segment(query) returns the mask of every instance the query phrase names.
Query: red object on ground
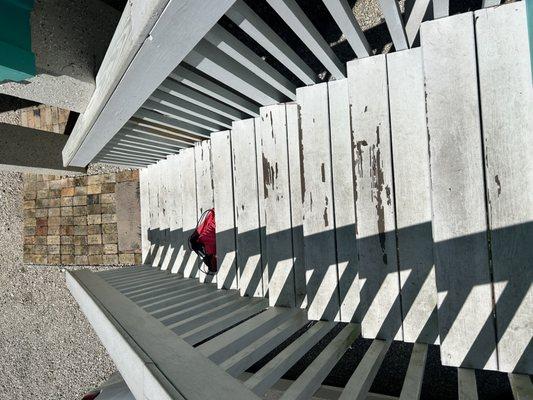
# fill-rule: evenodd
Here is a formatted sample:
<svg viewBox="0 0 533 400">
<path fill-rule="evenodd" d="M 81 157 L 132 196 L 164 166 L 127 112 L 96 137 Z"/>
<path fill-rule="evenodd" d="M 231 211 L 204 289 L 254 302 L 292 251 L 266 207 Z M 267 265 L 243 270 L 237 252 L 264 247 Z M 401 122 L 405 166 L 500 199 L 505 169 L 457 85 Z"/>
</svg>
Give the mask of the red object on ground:
<svg viewBox="0 0 533 400">
<path fill-rule="evenodd" d="M 192 250 L 196 252 L 208 267 L 210 273 L 217 273 L 216 242 L 216 233 L 215 212 L 214 208 L 206 211 L 202 214 L 195 230 L 189 239 L 189 243 Z"/>
</svg>

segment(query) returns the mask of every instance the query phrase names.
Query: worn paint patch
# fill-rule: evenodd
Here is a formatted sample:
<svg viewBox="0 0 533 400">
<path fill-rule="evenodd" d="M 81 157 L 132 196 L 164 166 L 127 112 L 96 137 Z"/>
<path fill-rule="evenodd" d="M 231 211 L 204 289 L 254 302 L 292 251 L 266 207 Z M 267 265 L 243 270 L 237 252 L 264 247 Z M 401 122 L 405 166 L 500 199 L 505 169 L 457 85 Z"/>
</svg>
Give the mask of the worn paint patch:
<svg viewBox="0 0 533 400">
<path fill-rule="evenodd" d="M 501 192 L 501 183 L 498 175 L 495 175 L 494 179 L 498 187 L 498 189 L 497 193 L 498 197 L 500 196 Z"/>
<path fill-rule="evenodd" d="M 383 262 L 387 264 L 386 244 L 385 223 L 385 218 L 382 194 L 384 189 L 384 178 L 383 167 L 381 157 L 381 151 L 379 147 L 380 140 L 379 137 L 379 125 L 376 130 L 376 144 L 371 146 L 370 157 L 370 169 L 372 200 L 375 204 L 377 216 L 378 237 L 382 252 Z"/>
<path fill-rule="evenodd" d="M 271 169 L 270 164 L 268 160 L 265 156 L 263 152 L 262 154 L 262 161 L 263 175 L 264 197 L 265 199 L 268 198 L 268 186 L 272 184 L 270 170 Z"/>
<path fill-rule="evenodd" d="M 304 204 L 306 188 L 305 186 L 304 167 L 304 155 L 303 136 L 301 120 L 301 108 L 298 104 L 298 128 L 299 150 L 300 176 L 301 186 L 301 200 L 302 204 Z"/>
</svg>

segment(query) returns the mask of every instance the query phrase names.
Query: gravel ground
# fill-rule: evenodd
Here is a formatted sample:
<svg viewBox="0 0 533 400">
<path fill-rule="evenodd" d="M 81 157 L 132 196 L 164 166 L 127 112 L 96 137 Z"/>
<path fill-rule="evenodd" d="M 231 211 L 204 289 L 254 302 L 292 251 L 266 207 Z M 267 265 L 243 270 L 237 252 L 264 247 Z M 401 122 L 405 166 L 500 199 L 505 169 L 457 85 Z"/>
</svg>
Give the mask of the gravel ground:
<svg viewBox="0 0 533 400">
<path fill-rule="evenodd" d="M 16 173 L 0 172 L 0 246 L 2 253 L 0 260 L 0 355 L 0 400 L 37 399 L 79 399 L 84 391 L 102 383 L 115 371 L 114 365 L 65 286 L 64 272 L 58 267 L 24 267 L 22 255 L 23 221 L 21 208 L 23 183 L 22 174 Z"/>
</svg>

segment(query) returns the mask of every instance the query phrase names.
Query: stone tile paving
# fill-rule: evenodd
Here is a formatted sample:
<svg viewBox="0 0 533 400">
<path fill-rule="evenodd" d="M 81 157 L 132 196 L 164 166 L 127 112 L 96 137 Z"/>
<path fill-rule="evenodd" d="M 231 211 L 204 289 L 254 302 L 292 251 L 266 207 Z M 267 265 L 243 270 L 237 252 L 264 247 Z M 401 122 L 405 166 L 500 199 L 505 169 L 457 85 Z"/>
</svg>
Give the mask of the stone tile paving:
<svg viewBox="0 0 533 400">
<path fill-rule="evenodd" d="M 139 207 L 132 207 L 132 212 L 126 214 L 127 221 L 117 221 L 116 191 L 130 189 L 125 195 L 121 191 L 121 198 L 130 197 L 128 204 L 138 204 L 138 170 L 127 170 L 115 173 L 70 177 L 60 177 L 52 175 L 40 175 L 26 174 L 24 180 L 24 262 L 28 264 L 67 265 L 100 265 L 141 264 L 140 227 L 140 216 Z M 121 234 L 128 237 L 127 246 L 119 245 L 119 238 Z M 119 227 L 127 226 L 127 231 L 119 232 Z"/>
</svg>

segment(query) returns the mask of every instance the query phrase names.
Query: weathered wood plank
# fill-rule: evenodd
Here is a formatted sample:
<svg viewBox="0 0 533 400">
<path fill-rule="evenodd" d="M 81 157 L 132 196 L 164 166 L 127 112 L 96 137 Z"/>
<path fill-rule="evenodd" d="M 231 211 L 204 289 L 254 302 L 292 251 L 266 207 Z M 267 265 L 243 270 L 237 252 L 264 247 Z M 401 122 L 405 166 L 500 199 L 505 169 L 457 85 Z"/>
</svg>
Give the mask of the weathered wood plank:
<svg viewBox="0 0 533 400">
<path fill-rule="evenodd" d="M 166 324 L 169 329 L 173 330 L 176 334 L 181 335 L 185 334 L 190 331 L 205 325 L 214 319 L 222 317 L 234 311 L 242 309 L 247 306 L 246 300 L 239 296 L 236 296 L 217 306 L 209 307 L 204 311 L 196 313 L 190 317 Z"/>
<path fill-rule="evenodd" d="M 189 249 L 188 243 L 188 239 L 196 227 L 197 223 L 197 200 L 196 183 L 195 160 L 195 152 L 194 148 L 188 148 L 181 151 L 181 171 L 183 192 L 183 216 L 182 220 L 183 226 L 183 241 L 185 250 L 182 265 L 179 270 L 183 270 L 183 277 L 190 278 L 196 277 L 197 271 L 197 255 Z"/>
<path fill-rule="evenodd" d="M 205 325 L 186 333 L 183 337 L 186 342 L 194 346 L 196 344 L 244 320 L 245 320 L 262 311 L 268 306 L 268 302 L 264 299 L 252 299 L 247 307 L 242 308 L 211 321 Z"/>
<path fill-rule="evenodd" d="M 148 237 L 149 237 L 150 209 L 149 211 L 150 204 L 149 201 L 149 174 L 147 168 L 144 168 L 139 171 L 139 184 L 140 198 L 141 220 L 141 238 L 142 260 L 143 264 L 148 264 L 149 260 L 150 244 Z"/>
<path fill-rule="evenodd" d="M 269 331 L 293 316 L 289 309 L 280 307 L 272 307 L 252 318 L 199 346 L 198 350 L 207 357 L 216 363 L 219 364 L 227 359 L 237 351 L 249 345 Z"/>
<path fill-rule="evenodd" d="M 435 19 L 449 16 L 449 0 L 433 0 L 433 16 Z"/>
<path fill-rule="evenodd" d="M 356 324 L 348 324 L 326 347 L 284 393 L 280 400 L 298 400 L 309 399 L 312 395 L 320 386 L 322 382 L 327 376 L 331 370 L 353 342 L 360 335 L 360 326 Z"/>
<path fill-rule="evenodd" d="M 167 329 L 162 329 L 160 322 L 145 312 L 108 285 L 97 275 L 87 271 L 77 271 L 67 274 L 67 285 L 101 337 L 109 351 L 114 351 L 118 342 L 122 349 L 138 356 L 129 358 L 130 362 L 139 360 L 151 371 L 158 371 L 153 380 L 167 390 L 172 389 L 168 396 L 153 395 L 145 390 L 137 392 L 140 397 L 148 393 L 151 398 L 179 398 L 175 389 L 179 387 L 179 393 L 184 399 L 201 400 L 214 398 L 229 399 L 258 399 L 255 395 L 241 383 L 232 379 L 214 364 Z M 127 364 L 128 358 L 121 358 L 120 352 L 115 352 L 115 359 L 120 360 L 121 371 L 138 371 Z M 129 374 L 130 384 L 138 388 L 140 383 L 135 381 L 139 374 Z M 206 385 L 204 377 L 200 371 L 207 373 L 214 385 Z M 97 322 L 94 316 L 99 314 L 104 314 Z M 147 371 L 140 374 L 142 379 L 146 379 Z M 98 299 L 100 307 L 96 303 L 94 299 Z M 116 339 L 122 337 L 122 342 Z"/>
<path fill-rule="evenodd" d="M 399 400 L 418 400 L 420 397 L 422 386 L 428 348 L 427 344 L 414 343 L 411 356 Z"/>
<path fill-rule="evenodd" d="M 170 238 L 170 228 L 171 200 L 170 196 L 171 186 L 171 175 L 170 162 L 168 159 L 160 160 L 159 168 L 160 180 L 160 197 L 161 195 L 159 212 L 160 224 L 160 228 L 163 234 L 164 240 L 164 244 L 159 264 L 162 270 L 167 270 L 169 267 L 170 257 L 172 253 L 172 246 Z"/>
<path fill-rule="evenodd" d="M 269 302 L 270 306 L 278 306 L 295 307 L 296 303 L 294 288 L 293 254 L 292 245 L 289 172 L 288 159 L 286 113 L 285 104 L 261 108 L 257 127 L 258 137 L 261 141 L 261 164 L 263 180 L 258 183 L 263 186 L 263 194 L 265 202 L 266 255 L 268 267 L 268 275 L 267 279 Z"/>
<path fill-rule="evenodd" d="M 433 344 L 439 336 L 436 317 L 437 293 L 433 255 L 433 243 L 431 227 L 431 194 L 425 104 L 424 81 L 421 48 L 387 54 L 390 113 L 394 170 L 394 182 L 396 202 L 397 242 L 400 272 L 403 318 L 404 341 Z"/>
<path fill-rule="evenodd" d="M 254 101 L 262 105 L 274 104 L 282 101 L 286 98 L 279 92 L 242 65 L 205 40 L 201 40 L 197 45 L 184 59 L 186 63 L 196 68 L 219 82 L 223 82 Z"/>
<path fill-rule="evenodd" d="M 306 278 L 306 288 L 308 305 L 309 319 L 314 320 L 339 320 L 339 304 L 338 279 L 334 230 L 333 201 L 328 103 L 327 83 L 297 89 L 297 97 L 301 115 L 301 150 L 302 166 L 303 170 L 302 191 L 304 196 L 303 223 Z"/>
<path fill-rule="evenodd" d="M 266 332 L 254 342 L 239 351 L 220 364 L 221 368 L 225 370 L 231 375 L 236 377 L 238 376 L 269 353 L 295 333 L 308 322 L 304 310 L 291 310 L 292 317 L 285 321 L 274 328 Z"/>
<path fill-rule="evenodd" d="M 372 50 L 359 24 L 355 18 L 353 11 L 346 0 L 323 0 L 324 4 L 345 36 L 350 45 L 358 58 L 369 56 Z"/>
<path fill-rule="evenodd" d="M 201 218 L 202 214 L 208 210 L 213 208 L 214 204 L 213 195 L 213 184 L 211 172 L 211 144 L 209 140 L 205 140 L 195 145 L 196 182 L 197 200 L 197 221 Z M 207 274 L 204 272 L 208 271 L 207 267 L 200 258 L 198 261 L 198 275 L 200 282 L 216 282 L 216 275 Z"/>
<path fill-rule="evenodd" d="M 407 40 L 406 34 L 401 13 L 399 7 L 399 3 L 395 0 L 379 0 L 380 6 L 386 22 L 387 27 L 390 33 L 394 46 L 397 51 L 407 49 L 409 46 Z"/>
<path fill-rule="evenodd" d="M 442 365 L 476 368 L 497 369 L 492 299 L 492 286 L 489 268 L 486 212 L 476 62 L 473 13 L 467 13 L 423 23 L 421 33 L 426 89 L 427 118 L 431 167 L 434 250 L 438 293 L 438 319 Z"/>
<path fill-rule="evenodd" d="M 211 0 L 199 8 L 194 0 L 158 1 L 132 5 L 128 3 L 119 27 L 113 38 L 113 45 L 109 47 L 104 61 L 98 73 L 96 90 L 85 112 L 80 117 L 63 151 L 63 157 L 66 164 L 86 166 L 132 116 L 157 87 L 183 59 L 233 4 L 235 0 Z"/>
<path fill-rule="evenodd" d="M 528 375 L 508 374 L 514 399 L 517 400 L 529 400 L 533 398 L 533 385 L 531 379 Z"/>
<path fill-rule="evenodd" d="M 183 257 L 184 250 L 183 225 L 182 221 L 183 215 L 183 197 L 181 179 L 181 157 L 178 153 L 173 155 L 169 156 L 169 161 L 170 177 L 169 175 L 170 187 L 169 194 L 170 198 L 169 223 L 170 235 L 169 239 L 171 243 L 172 252 L 168 262 L 171 273 L 177 273 L 181 264 Z"/>
<path fill-rule="evenodd" d="M 344 65 L 335 54 L 328 43 L 324 39 L 295 0 L 267 0 L 268 4 L 272 7 L 287 24 L 307 47 L 336 79 L 341 79 L 345 77 L 346 70 Z"/>
<path fill-rule="evenodd" d="M 298 105 L 295 103 L 286 103 L 287 130 L 288 156 L 290 189 L 292 238 L 295 288 L 295 296 L 296 306 L 302 308 L 307 308 L 305 268 L 304 263 L 303 221 L 303 198 L 302 183 L 303 177 L 302 173 L 301 142 L 301 138 L 300 123 Z"/>
<path fill-rule="evenodd" d="M 262 396 L 270 388 L 319 341 L 337 324 L 333 322 L 318 321 L 301 336 L 284 349 L 257 372 L 245 381 L 245 385 L 258 395 Z"/>
<path fill-rule="evenodd" d="M 226 16 L 277 59 L 289 68 L 300 80 L 306 84 L 313 84 L 316 80 L 316 75 L 313 71 L 290 47 L 283 39 L 276 34 L 272 28 L 241 0 L 237 0 L 233 6 L 226 12 Z"/>
<path fill-rule="evenodd" d="M 395 212 L 389 115 L 386 63 L 385 56 L 380 55 L 352 61 L 348 65 L 348 76 L 354 146 L 354 163 L 356 211 L 356 234 L 359 259 L 360 303 L 360 313 L 357 317 L 361 322 L 363 337 L 388 340 L 393 338 L 402 339 L 399 280 L 398 275 L 395 228 Z"/>
<path fill-rule="evenodd" d="M 258 200 L 259 223 L 259 227 L 261 251 L 262 280 L 263 292 L 263 297 L 268 297 L 269 270 L 267 249 L 266 242 L 266 209 L 265 188 L 263 184 L 264 181 L 262 163 L 261 135 L 258 129 L 259 121 L 260 117 L 254 118 L 255 136 L 255 149 L 257 178 Z"/>
<path fill-rule="evenodd" d="M 531 265 L 533 258 L 533 159 L 533 94 L 531 66 L 528 43 L 528 34 L 525 2 L 520 2 L 475 12 L 476 37 L 485 159 L 486 178 L 494 291 L 496 302 L 496 328 L 497 334 L 499 371 L 533 374 L 533 353 L 527 350 L 532 340 L 533 311 L 533 269 Z"/>
<path fill-rule="evenodd" d="M 295 93 L 296 87 L 291 81 L 281 74 L 263 59 L 238 39 L 217 23 L 206 35 L 205 39 L 222 51 L 237 61 L 263 80 L 282 93 L 290 99 L 295 100 Z"/>
<path fill-rule="evenodd" d="M 363 400 L 367 398 L 369 390 L 385 356 L 389 348 L 391 341 L 374 340 L 358 365 L 345 387 L 339 399 L 340 400 Z"/>
<path fill-rule="evenodd" d="M 340 321 L 345 322 L 355 322 L 355 313 L 360 301 L 359 291 L 355 225 L 354 178 L 352 166 L 353 154 L 348 88 L 347 79 L 328 82 L 330 122 L 330 134 L 332 169 L 332 179 L 334 199 L 333 203 L 335 227 L 340 303 Z"/>
<path fill-rule="evenodd" d="M 150 179 L 149 183 L 150 203 L 150 235 L 151 247 L 150 252 L 151 256 L 150 258 L 152 266 L 157 266 L 156 256 L 161 250 L 161 233 L 159 227 L 159 203 L 158 194 L 159 186 L 158 169 L 157 164 L 148 166 L 149 175 Z"/>
<path fill-rule="evenodd" d="M 237 289 L 236 241 L 233 174 L 231 140 L 231 131 L 223 131 L 211 134 L 212 177 L 213 181 L 214 201 L 216 220 L 217 260 L 218 265 L 217 280 L 217 287 L 220 289 Z"/>
<path fill-rule="evenodd" d="M 252 118 L 234 123 L 232 131 L 232 146 L 235 212 L 237 235 L 237 250 L 238 284 L 241 295 L 258 297 L 263 295 L 262 271 L 259 211 L 258 206 L 258 189 L 256 159 L 255 126 Z"/>
<path fill-rule="evenodd" d="M 458 400 L 478 400 L 477 387 L 475 374 L 475 370 L 472 369 L 458 368 L 457 372 L 458 382 Z"/>
<path fill-rule="evenodd" d="M 204 297 L 196 302 L 190 302 L 186 307 L 180 306 L 180 308 L 170 308 L 152 313 L 150 313 L 160 320 L 163 324 L 167 325 L 186 319 L 190 318 L 196 315 L 224 304 L 228 303 L 238 297 L 238 293 L 235 291 L 229 291 L 227 294 L 223 293 L 218 293 L 218 296 L 214 297 L 205 296 L 207 292 L 197 292 L 196 297 Z M 194 292 L 188 299 L 193 299 Z"/>
</svg>

